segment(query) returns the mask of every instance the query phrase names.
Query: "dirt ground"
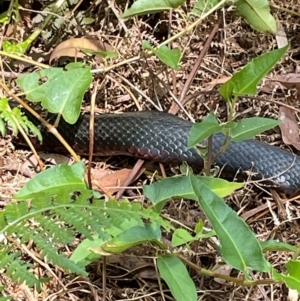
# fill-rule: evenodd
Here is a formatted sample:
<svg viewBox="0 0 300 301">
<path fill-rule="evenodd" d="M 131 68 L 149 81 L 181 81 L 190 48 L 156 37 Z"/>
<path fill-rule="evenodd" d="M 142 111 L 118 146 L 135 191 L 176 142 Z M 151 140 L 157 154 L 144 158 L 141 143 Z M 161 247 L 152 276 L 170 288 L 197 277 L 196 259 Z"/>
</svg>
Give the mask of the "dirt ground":
<svg viewBox="0 0 300 301">
<path fill-rule="evenodd" d="M 272 79 L 276 76 L 300 73 L 300 0 L 274 0 L 270 9 L 283 30 L 276 35 L 264 34 L 254 30 L 235 14 L 232 7 L 227 7 L 211 15 L 191 31 L 184 34 L 169 44 L 171 48 L 180 48 L 183 54 L 179 70 L 173 70 L 162 63 L 154 56 L 146 58 L 142 52 L 142 40 L 147 40 L 154 46 L 181 32 L 193 22 L 185 17 L 194 5 L 194 1 L 187 1 L 180 11 L 165 12 L 124 20 L 118 17 L 132 2 L 120 1 L 81 1 L 67 5 L 63 22 L 57 22 L 54 17 L 25 54 L 26 57 L 47 65 L 54 47 L 63 41 L 84 36 L 93 36 L 108 44 L 119 56 L 102 63 L 94 57 L 83 57 L 84 61 L 91 65 L 93 70 L 114 66 L 106 72 L 95 72 L 92 86 L 86 94 L 84 110 L 90 110 L 89 103 L 96 86 L 101 87 L 96 94 L 97 111 L 102 113 L 158 109 L 175 111 L 175 100 L 182 103 L 188 100 L 184 106 L 187 112 L 198 121 L 212 111 L 222 120 L 226 120 L 226 108 L 218 94 L 218 86 L 252 59 L 277 47 L 278 40 L 285 36 L 290 44 L 288 52 L 259 86 L 257 97 L 240 99 L 236 109 L 237 117 L 260 116 L 277 118 L 280 107 L 285 103 L 300 111 L 300 88 L 289 89 Z M 38 293 L 25 285 L 15 285 L 2 274 L 0 278 L 5 294 L 13 296 L 13 300 L 103 300 L 104 289 L 107 300 L 174 300 L 163 283 L 164 299 L 158 283 L 153 261 L 148 259 L 154 254 L 148 254 L 147 246 L 139 246 L 121 255 L 110 258 L 104 270 L 102 262 L 96 262 L 88 268 L 89 278 L 77 277 L 50 265 L 39 265 L 36 270 L 37 275 L 53 278 L 43 288 L 42 292 Z M 227 199 L 228 204 L 242 216 L 261 240 L 274 239 L 296 245 L 300 243 L 299 220 L 300 200 L 297 195 L 289 203 L 284 195 L 279 195 L 268 188 L 259 188 L 250 183 Z M 191 272 L 197 287 L 199 300 L 298 300 L 294 294 L 283 285 L 263 285 L 255 287 L 243 287 L 230 283 L 220 283 L 214 279 L 199 275 L 195 275 Z M 9 136 L 1 140 L 1 162 L 0 207 L 10 202 L 11 197 L 35 173 L 27 167 L 28 158 L 32 158 L 27 150 L 14 147 Z M 2 27 L 3 40 L 22 42 L 39 25 L 42 17 L 38 12 L 46 8 L 48 1 L 32 1 L 24 0 L 18 2 L 28 9 L 20 12 L 20 19 Z M 192 228 L 201 215 L 195 203 L 177 200 L 169 203 L 164 211 L 165 216 Z M 11 61 L 1 54 L 1 77 L 14 92 L 19 92 L 14 81 L 18 76 L 35 70 L 36 66 L 27 61 Z M 185 253 L 194 262 L 208 269 L 212 268 L 221 260 L 209 243 L 203 241 L 194 250 Z M 125 195 L 131 198 L 143 200 L 141 185 L 148 182 L 151 176 L 143 175 L 126 190 Z M 286 252 L 270 252 L 266 257 L 280 270 L 291 255 Z M 286 147 L 282 141 L 280 132 L 277 128 L 262 135 L 260 139 L 279 146 Z M 112 168 L 120 167 L 125 159 L 116 157 L 105 162 Z M 47 153 L 46 157 L 60 162 L 70 160 L 66 156 Z M 201 55 L 203 55 L 193 80 L 185 92 L 186 83 L 192 78 L 194 66 Z M 33 246 L 28 245 L 24 256 L 32 260 L 31 255 L 38 256 Z M 59 66 L 75 59 L 71 57 L 65 59 L 54 59 L 50 64 Z M 253 278 L 262 279 L 268 276 L 261 273 L 253 273 Z M 187 115 L 180 109 L 177 114 L 187 119 Z M 0 3 L 0 11 L 8 8 L 5 3 Z M 102 162 L 94 162 L 94 167 L 101 168 Z M 238 276 L 237 271 L 230 271 L 232 276 Z M 295 111 L 298 123 L 299 111 Z M 133 164 L 136 160 L 130 160 L 128 164 Z M 56 277 L 51 274 L 48 269 L 52 270 Z M 270 210 L 269 202 L 274 205 Z M 103 284 L 104 274 L 107 280 Z M 6 94 L 1 90 L 1 97 Z"/>
</svg>

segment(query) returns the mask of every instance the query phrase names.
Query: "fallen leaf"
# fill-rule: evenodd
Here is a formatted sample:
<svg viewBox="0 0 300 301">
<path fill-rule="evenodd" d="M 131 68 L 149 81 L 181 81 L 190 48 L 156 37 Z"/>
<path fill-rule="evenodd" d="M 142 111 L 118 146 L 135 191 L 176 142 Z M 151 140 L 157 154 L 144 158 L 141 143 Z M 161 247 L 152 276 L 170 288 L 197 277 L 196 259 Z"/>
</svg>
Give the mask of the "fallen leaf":
<svg viewBox="0 0 300 301">
<path fill-rule="evenodd" d="M 112 193 L 114 193 L 118 191 L 120 187 L 121 187 L 125 184 L 124 183 L 130 174 L 131 170 L 132 169 L 127 169 L 125 168 L 120 170 L 112 172 L 113 171 L 102 170 L 98 170 L 96 169 L 92 170 L 92 182 L 93 188 L 100 189 L 103 187 L 110 191 Z"/>
<path fill-rule="evenodd" d="M 136 278 L 157 280 L 157 274 L 153 265 L 151 262 L 147 261 L 142 258 L 135 256 L 122 255 L 118 254 L 118 256 L 114 255 L 107 257 L 107 263 L 108 265 L 112 264 L 115 268 L 114 272 L 118 272 L 117 266 L 121 266 L 120 273 L 124 270 L 126 270 L 131 274 L 135 275 Z"/>
<path fill-rule="evenodd" d="M 288 73 L 290 74 L 282 75 L 278 75 L 273 77 L 272 80 L 280 82 L 280 83 L 288 89 L 293 89 L 294 87 L 297 91 L 297 96 L 300 97 L 300 74 L 294 73 Z"/>
<path fill-rule="evenodd" d="M 55 165 L 61 164 L 64 163 L 69 165 L 73 163 L 73 160 L 69 157 L 68 156 L 54 153 L 50 153 L 38 152 L 39 156 L 47 163 L 49 163 Z"/>
<path fill-rule="evenodd" d="M 276 39 L 278 47 L 278 48 L 282 48 L 286 46 L 288 43 L 288 41 L 286 33 L 283 26 L 282 26 L 280 22 L 277 22 L 277 26 Z"/>
<path fill-rule="evenodd" d="M 299 300 L 299 296 L 298 291 L 293 289 L 289 289 L 288 292 L 288 300 L 291 301 L 295 301 Z"/>
<path fill-rule="evenodd" d="M 203 91 L 211 91 L 216 85 L 221 84 L 222 84 L 228 81 L 231 77 L 221 77 L 223 78 L 219 78 L 212 81 L 206 84 Z"/>
<path fill-rule="evenodd" d="M 282 121 L 279 125 L 280 129 L 281 129 L 282 137 L 283 142 L 288 145 L 293 145 L 296 149 L 300 150 L 300 142 L 299 131 L 297 121 L 294 113 L 291 109 L 282 106 L 279 110 L 279 117 L 278 119 Z"/>
<path fill-rule="evenodd" d="M 220 266 L 214 270 L 214 273 L 216 273 L 229 276 L 232 270 L 232 266 L 231 268 L 230 266 L 225 264 Z M 220 278 L 214 277 L 214 281 L 218 283 L 223 284 L 227 281 L 225 280 Z"/>
<path fill-rule="evenodd" d="M 95 38 L 90 37 L 88 38 L 84 37 L 82 38 L 72 38 L 65 41 L 56 46 L 56 47 L 52 52 L 49 60 L 49 64 L 51 64 L 52 60 L 56 58 L 63 57 L 69 57 L 82 58 L 86 56 L 86 52 L 97 53 L 96 57 L 100 62 L 103 61 L 102 56 L 106 56 L 105 53 L 114 53 L 113 47 L 106 43 L 104 43 L 99 40 Z M 97 54 L 103 52 L 101 56 Z"/>
</svg>

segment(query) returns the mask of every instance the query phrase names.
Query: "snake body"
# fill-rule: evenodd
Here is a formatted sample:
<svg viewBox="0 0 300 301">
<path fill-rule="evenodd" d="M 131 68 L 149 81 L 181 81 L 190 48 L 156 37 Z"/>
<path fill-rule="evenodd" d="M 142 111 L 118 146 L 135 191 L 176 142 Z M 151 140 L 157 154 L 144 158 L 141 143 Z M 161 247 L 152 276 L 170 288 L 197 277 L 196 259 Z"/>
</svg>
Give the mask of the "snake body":
<svg viewBox="0 0 300 301">
<path fill-rule="evenodd" d="M 194 168 L 198 170 L 203 167 L 203 160 L 196 149 L 187 149 L 187 141 L 192 123 L 171 114 L 153 111 L 143 111 L 120 114 L 95 115 L 94 150 L 94 155 L 104 156 L 117 155 L 128 155 L 138 158 L 166 163 L 172 163 L 179 164 L 185 161 Z M 225 175 L 242 177 L 245 181 L 251 173 L 251 178 L 256 180 L 265 179 L 273 185 L 290 194 L 300 188 L 300 157 L 282 149 L 257 140 L 253 139 L 240 142 L 231 142 L 225 152 L 217 157 L 214 164 L 220 167 Z M 71 125 L 61 119 L 58 130 L 79 155 L 87 155 L 89 150 L 89 115 L 82 115 L 76 123 Z M 43 144 L 50 149 L 63 152 L 64 148 L 53 135 L 45 131 L 43 140 Z M 218 153 L 224 141 L 224 134 L 215 134 L 213 138 L 213 156 Z"/>
</svg>

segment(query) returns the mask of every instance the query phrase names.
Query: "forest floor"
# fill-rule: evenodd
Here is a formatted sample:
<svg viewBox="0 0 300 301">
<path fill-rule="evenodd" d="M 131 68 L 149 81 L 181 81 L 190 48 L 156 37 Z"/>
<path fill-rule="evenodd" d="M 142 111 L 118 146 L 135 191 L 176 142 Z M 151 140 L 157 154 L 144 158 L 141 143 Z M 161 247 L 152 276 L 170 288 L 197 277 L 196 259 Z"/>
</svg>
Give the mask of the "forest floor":
<svg viewBox="0 0 300 301">
<path fill-rule="evenodd" d="M 189 1 L 180 10 L 170 11 L 123 20 L 119 16 L 129 6 L 128 1 L 89 1 L 83 0 L 66 7 L 63 18 L 54 18 L 25 53 L 26 57 L 42 64 L 62 66 L 67 62 L 75 60 L 71 48 L 80 46 L 72 39 L 85 36 L 108 44 L 105 48 L 116 52 L 118 56 L 104 61 L 92 56 L 85 56 L 80 58 L 94 70 L 93 83 L 85 97 L 84 110 L 89 111 L 91 97 L 96 96 L 96 111 L 102 113 L 164 109 L 187 119 L 191 116 L 196 120 L 200 120 L 210 112 L 214 112 L 222 122 L 227 119 L 227 107 L 218 94 L 219 86 L 254 58 L 269 51 L 276 49 L 282 38 L 286 37 L 290 47 L 286 55 L 264 79 L 258 89 L 257 97 L 240 97 L 236 109 L 237 119 L 256 116 L 278 118 L 280 108 L 286 104 L 300 111 L 300 92 L 299 83 L 292 90 L 273 79 L 281 75 L 284 81 L 288 81 L 288 75 L 300 73 L 300 0 L 272 0 L 271 12 L 283 30 L 275 35 L 257 32 L 236 15 L 231 6 L 221 9 L 206 18 L 196 27 L 189 31 L 185 30 L 195 19 L 187 17 L 196 1 Z M 5 294 L 12 296 L 12 300 L 103 300 L 104 289 L 107 300 L 174 300 L 163 283 L 164 294 L 158 282 L 156 270 L 146 245 L 131 249 L 123 254 L 109 257 L 105 266 L 100 261 L 88 266 L 89 278 L 77 277 L 50 265 L 37 265 L 36 275 L 53 278 L 45 284 L 40 293 L 24 285 L 15 285 L 4 275 L 0 277 Z M 251 183 L 246 183 L 245 187 L 226 199 L 227 203 L 242 216 L 260 240 L 273 239 L 295 245 L 300 245 L 300 198 L 296 197 L 291 201 L 267 188 L 257 187 Z M 263 285 L 252 287 L 243 287 L 233 283 L 224 283 L 210 277 L 194 274 L 190 271 L 198 291 L 199 300 L 207 301 L 228 300 L 298 300 L 284 284 Z M 29 151 L 13 148 L 10 139 L 5 138 L 2 155 L 7 163 L 2 167 L 0 191 L 1 195 L 1 206 L 5 206 L 12 196 L 35 173 L 27 167 L 31 158 Z M 45 19 L 40 13 L 48 5 L 47 1 L 24 1 L 18 1 L 28 10 L 20 11 L 19 19 L 12 20 L 10 25 L 2 27 L 3 40 L 22 41 Z M 154 47 L 180 32 L 185 32 L 167 45 L 172 48 L 178 48 L 183 52 L 178 71 L 163 64 L 155 55 L 146 57 L 142 49 L 142 41 L 147 39 Z M 169 202 L 163 212 L 172 220 L 193 229 L 199 218 L 205 218 L 196 204 L 192 202 L 174 200 Z M 2 77 L 15 93 L 16 91 L 15 79 L 23 74 L 32 72 L 37 67 L 29 61 L 11 61 L 2 56 L 1 71 Z M 201 241 L 194 250 L 185 253 L 192 261 L 207 269 L 213 269 L 221 259 L 216 250 L 206 241 Z M 127 188 L 125 195 L 130 198 L 143 200 L 141 185 L 149 182 L 152 176 L 145 174 Z M 265 255 L 280 270 L 292 255 L 286 252 L 270 252 Z M 275 129 L 258 137 L 271 144 L 284 147 L 279 129 Z M 105 162 L 112 170 L 121 169 L 120 158 L 116 157 Z M 25 258 L 40 257 L 32 244 L 26 246 Z M 68 162 L 69 157 L 55 154 L 43 155 L 57 162 Z M 62 53 L 52 52 L 62 41 L 69 41 L 68 47 L 63 48 Z M 175 106 L 175 101 L 183 103 L 188 114 Z M 266 274 L 253 272 L 253 278 L 262 279 Z M 239 273 L 225 266 L 230 274 L 238 277 Z M 96 161 L 92 167 L 101 169 L 102 163 Z M 194 74 L 193 69 L 202 54 L 201 60 Z M 105 49 L 98 43 L 98 52 Z M 131 159 L 128 164 L 132 164 L 136 161 Z"/>
</svg>

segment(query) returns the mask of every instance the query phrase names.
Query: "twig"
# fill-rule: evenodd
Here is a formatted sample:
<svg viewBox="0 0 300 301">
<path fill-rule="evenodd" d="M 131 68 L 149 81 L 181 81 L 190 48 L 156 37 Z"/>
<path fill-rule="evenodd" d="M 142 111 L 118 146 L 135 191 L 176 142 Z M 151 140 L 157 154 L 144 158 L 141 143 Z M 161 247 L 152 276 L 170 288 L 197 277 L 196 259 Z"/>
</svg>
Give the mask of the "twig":
<svg viewBox="0 0 300 301">
<path fill-rule="evenodd" d="M 182 106 L 184 105 L 183 100 L 184 100 L 188 90 L 189 90 L 191 84 L 195 77 L 203 58 L 207 52 L 214 37 L 218 30 L 220 26 L 222 21 L 222 17 L 220 16 L 219 15 L 218 21 L 215 25 L 208 38 L 206 41 L 204 46 L 200 54 L 197 59 L 191 72 L 190 75 L 186 81 L 179 98 L 179 102 Z M 176 114 L 179 109 L 178 104 L 173 104 L 169 112 L 173 113 L 171 114 Z"/>
</svg>

